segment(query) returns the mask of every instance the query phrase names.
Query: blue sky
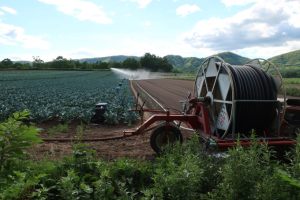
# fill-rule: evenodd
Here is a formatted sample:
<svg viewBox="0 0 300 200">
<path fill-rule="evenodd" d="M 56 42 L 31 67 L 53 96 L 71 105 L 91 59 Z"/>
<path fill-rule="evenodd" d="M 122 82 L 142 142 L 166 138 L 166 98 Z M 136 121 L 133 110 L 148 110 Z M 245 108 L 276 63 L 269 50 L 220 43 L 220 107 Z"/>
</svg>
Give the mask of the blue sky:
<svg viewBox="0 0 300 200">
<path fill-rule="evenodd" d="M 0 0 L 0 59 L 9 58 L 13 60 L 32 60 L 32 56 L 39 56 L 44 60 L 51 60 L 61 55 L 67 58 L 75 58 L 98 57 L 113 55 L 133 55 L 140 56 L 147 52 L 153 53 L 160 56 L 171 54 L 181 55 L 187 57 L 191 56 L 202 57 L 225 51 L 231 51 L 251 58 L 260 57 L 266 58 L 290 51 L 300 49 L 300 0 L 294 0 L 164 0 L 35 0 Z"/>
</svg>

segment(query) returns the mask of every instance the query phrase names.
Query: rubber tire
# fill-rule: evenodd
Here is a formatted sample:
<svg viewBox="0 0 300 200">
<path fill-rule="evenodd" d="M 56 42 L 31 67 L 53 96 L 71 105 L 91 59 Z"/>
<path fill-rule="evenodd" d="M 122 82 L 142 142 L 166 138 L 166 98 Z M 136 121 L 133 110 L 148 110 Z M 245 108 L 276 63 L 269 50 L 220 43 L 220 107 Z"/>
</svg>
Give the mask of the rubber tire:
<svg viewBox="0 0 300 200">
<path fill-rule="evenodd" d="M 157 138 L 161 136 L 161 134 L 164 134 L 165 132 L 166 125 L 164 124 L 162 124 L 156 127 L 153 131 L 150 138 L 150 144 L 153 150 L 158 154 L 162 153 L 161 145 L 157 144 Z M 183 138 L 180 130 L 174 125 L 170 124 L 169 130 L 171 134 L 175 136 L 175 142 L 179 141 L 181 143 L 183 142 Z"/>
</svg>

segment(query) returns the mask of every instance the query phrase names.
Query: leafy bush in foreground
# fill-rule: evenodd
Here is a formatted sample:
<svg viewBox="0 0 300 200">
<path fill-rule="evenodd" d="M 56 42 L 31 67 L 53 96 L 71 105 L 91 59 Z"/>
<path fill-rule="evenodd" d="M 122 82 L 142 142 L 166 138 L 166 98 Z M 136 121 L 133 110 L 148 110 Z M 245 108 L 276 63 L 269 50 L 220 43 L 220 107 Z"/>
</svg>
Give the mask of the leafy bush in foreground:
<svg viewBox="0 0 300 200">
<path fill-rule="evenodd" d="M 0 199 L 64 199 L 68 200 L 79 199 L 141 199 L 145 200 L 160 199 L 238 199 L 300 199 L 300 136 L 298 139 L 298 143 L 290 156 L 291 162 L 283 163 L 271 159 L 272 153 L 267 146 L 257 144 L 254 138 L 252 147 L 243 148 L 239 145 L 228 151 L 227 157 L 219 158 L 210 155 L 202 151 L 197 136 L 182 145 L 177 145 L 170 147 L 160 156 L 153 161 L 130 160 L 125 158 L 112 161 L 106 161 L 96 158 L 94 151 L 84 144 L 73 144 L 73 155 L 57 161 L 35 161 L 27 160 L 15 154 L 10 154 L 14 162 L 13 167 L 5 167 L 5 173 L 0 173 Z M 23 125 L 20 121 L 11 119 L 1 124 L 1 129 L 10 121 L 10 127 L 16 127 L 15 134 L 25 134 L 32 133 L 32 127 Z M 30 144 L 20 148 L 21 152 Z M 24 140 L 18 139 L 18 143 L 22 144 Z M 21 113 L 14 116 L 23 116 Z"/>
<path fill-rule="evenodd" d="M 15 113 L 5 121 L 0 124 L 0 175 L 6 170 L 13 167 L 15 159 L 19 159 L 24 158 L 24 154 L 25 154 L 24 150 L 32 145 L 41 141 L 38 136 L 38 129 L 33 126 L 28 126 L 23 124 L 22 120 L 27 120 L 29 116 L 30 112 L 26 111 Z"/>
<path fill-rule="evenodd" d="M 208 191 L 212 190 L 219 181 L 219 177 L 218 168 L 221 161 L 213 157 L 206 155 L 201 151 L 198 138 L 194 137 L 192 140 L 182 145 L 178 144 L 174 147 L 170 147 L 165 153 L 156 159 L 153 165 L 153 172 L 152 177 L 154 184 L 145 191 L 146 199 L 198 199 Z"/>
</svg>

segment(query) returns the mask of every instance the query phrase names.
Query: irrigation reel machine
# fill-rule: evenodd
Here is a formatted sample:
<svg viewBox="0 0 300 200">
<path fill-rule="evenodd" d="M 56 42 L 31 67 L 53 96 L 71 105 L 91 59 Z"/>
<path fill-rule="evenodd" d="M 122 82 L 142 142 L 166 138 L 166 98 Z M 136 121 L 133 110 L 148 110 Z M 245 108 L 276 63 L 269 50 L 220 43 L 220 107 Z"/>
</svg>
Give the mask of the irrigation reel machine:
<svg viewBox="0 0 300 200">
<path fill-rule="evenodd" d="M 177 141 L 182 141 L 182 137 L 180 129 L 181 122 L 198 133 L 206 147 L 217 147 L 220 151 L 236 145 L 238 140 L 242 146 L 247 146 L 251 144 L 251 134 L 254 131 L 259 142 L 280 148 L 290 147 L 296 143 L 295 138 L 300 125 L 300 100 L 294 99 L 287 100 L 285 93 L 285 89 L 281 74 L 275 65 L 268 61 L 263 59 L 255 59 L 243 65 L 231 65 L 225 62 L 219 57 L 213 56 L 206 59 L 201 65 L 196 77 L 193 94 L 190 94 L 183 104 L 183 110 L 182 114 L 172 114 L 168 111 L 163 111 L 143 109 L 143 105 L 137 106 L 135 110 L 140 112 L 143 116 L 143 112 L 150 112 L 155 113 L 149 119 L 142 123 L 140 127 L 133 131 L 125 131 L 124 134 L 138 134 L 153 130 L 150 140 L 152 148 L 159 153 L 162 149 L 164 145 Z"/>
</svg>

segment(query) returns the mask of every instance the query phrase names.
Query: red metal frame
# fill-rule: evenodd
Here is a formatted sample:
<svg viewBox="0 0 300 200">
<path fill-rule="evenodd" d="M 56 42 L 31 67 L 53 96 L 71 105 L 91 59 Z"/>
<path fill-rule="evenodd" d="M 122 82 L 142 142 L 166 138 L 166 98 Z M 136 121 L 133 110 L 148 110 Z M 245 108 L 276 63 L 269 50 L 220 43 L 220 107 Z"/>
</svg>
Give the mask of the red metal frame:
<svg viewBox="0 0 300 200">
<path fill-rule="evenodd" d="M 213 135 L 210 124 L 209 111 L 206 105 L 205 99 L 201 102 L 196 98 L 188 100 L 190 106 L 187 112 L 189 114 L 172 114 L 168 111 L 152 110 L 147 109 L 135 110 L 138 111 L 156 113 L 147 120 L 139 126 L 136 130 L 132 131 L 124 131 L 124 134 L 132 134 L 134 135 L 143 133 L 150 130 L 154 129 L 156 127 L 148 128 L 157 122 L 161 121 L 166 122 L 166 126 L 174 121 L 180 121 L 185 123 L 186 125 L 195 130 L 199 130 L 200 137 L 204 139 L 208 143 L 214 143 L 220 150 L 229 148 L 234 146 L 238 143 L 237 139 L 231 139 L 226 138 L 224 139 L 219 136 Z M 276 137 L 264 138 L 258 140 L 259 143 L 265 143 L 271 146 L 290 146 L 296 144 L 296 142 L 294 139 L 287 137 L 281 137 L 280 134 Z M 247 146 L 251 145 L 251 139 L 249 138 L 244 139 L 239 139 L 239 143 L 243 146 Z M 300 110 L 298 106 L 296 110 Z"/>
<path fill-rule="evenodd" d="M 286 108 L 286 112 L 291 111 L 296 111 L 300 112 L 300 106 L 289 106 Z"/>
</svg>

